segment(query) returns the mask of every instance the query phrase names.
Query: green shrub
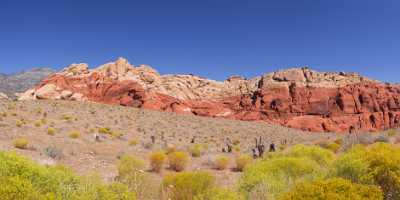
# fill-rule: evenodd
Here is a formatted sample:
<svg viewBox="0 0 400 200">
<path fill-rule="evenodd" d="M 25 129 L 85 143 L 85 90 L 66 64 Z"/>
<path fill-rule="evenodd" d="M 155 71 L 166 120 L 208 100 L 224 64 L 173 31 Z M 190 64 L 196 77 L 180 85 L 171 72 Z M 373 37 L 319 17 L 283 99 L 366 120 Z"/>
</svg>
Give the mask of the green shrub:
<svg viewBox="0 0 400 200">
<path fill-rule="evenodd" d="M 129 144 L 130 146 L 134 146 L 138 144 L 140 142 L 136 139 L 131 139 L 130 141 L 129 139 Z"/>
<path fill-rule="evenodd" d="M 78 131 L 72 131 L 69 133 L 69 137 L 75 139 L 79 138 L 80 136 L 80 132 Z"/>
<path fill-rule="evenodd" d="M 192 145 L 189 150 L 191 155 L 194 157 L 200 157 L 202 155 L 203 147 L 199 144 L 194 144 L 196 145 Z"/>
<path fill-rule="evenodd" d="M 350 181 L 343 179 L 335 178 L 337 179 L 332 179 L 307 183 L 302 183 L 297 185 L 294 189 L 287 193 L 283 194 L 280 200 L 351 200 L 383 200 L 383 196 L 381 191 L 378 187 L 374 186 L 370 186 L 355 184 Z"/>
<path fill-rule="evenodd" d="M 326 148 L 332 151 L 332 152 L 337 153 L 339 150 L 341 146 L 338 144 L 334 142 L 333 143 L 329 143 Z"/>
<path fill-rule="evenodd" d="M 47 134 L 49 135 L 53 135 L 52 136 L 56 134 L 57 130 L 53 127 L 49 127 L 47 130 Z"/>
<path fill-rule="evenodd" d="M 74 117 L 67 114 L 63 114 L 65 115 L 62 115 L 62 119 L 69 122 L 72 121 Z"/>
<path fill-rule="evenodd" d="M 90 176 L 83 177 L 78 187 L 76 192 L 72 195 L 70 199 L 77 200 L 91 200 L 96 199 L 113 200 L 136 200 L 135 193 L 129 191 L 128 187 L 126 185 L 119 183 L 111 183 L 110 185 L 104 184 L 101 180 L 101 178 L 96 175 L 88 175 Z"/>
<path fill-rule="evenodd" d="M 108 190 L 115 196 L 114 199 L 117 200 L 136 200 L 136 196 L 135 193 L 129 191 L 129 189 L 126 185 L 119 183 L 113 183 L 108 186 Z"/>
<path fill-rule="evenodd" d="M 37 127 L 41 127 L 42 125 L 42 121 L 38 120 L 40 121 L 37 121 L 33 124 Z"/>
<path fill-rule="evenodd" d="M 31 182 L 25 179 L 16 176 L 14 177 L 0 177 L 0 196 L 2 200 L 33 200 L 46 199 L 38 193 L 31 183 Z"/>
<path fill-rule="evenodd" d="M 162 184 L 164 192 L 167 197 L 166 199 L 179 200 L 186 200 L 195 199 L 196 196 L 203 196 L 214 186 L 215 178 L 211 175 L 205 172 L 183 172 L 172 175 L 167 175 L 164 179 Z"/>
<path fill-rule="evenodd" d="M 189 157 L 186 152 L 175 151 L 177 152 L 173 152 L 168 155 L 168 159 L 170 168 L 178 172 L 183 171 L 186 167 L 186 166 L 189 161 Z"/>
<path fill-rule="evenodd" d="M 259 198 L 264 199 L 274 199 L 276 196 L 285 191 L 296 183 L 301 181 L 319 179 L 324 177 L 325 173 L 317 162 L 307 157 L 287 157 L 283 155 L 256 162 L 254 164 L 247 166 L 239 182 L 240 191 L 244 193 L 248 199 L 254 199 Z"/>
<path fill-rule="evenodd" d="M 17 119 L 16 124 L 17 127 L 21 127 L 27 123 L 23 120 L 18 120 Z"/>
<path fill-rule="evenodd" d="M 215 168 L 218 170 L 223 170 L 227 169 L 227 168 L 229 164 L 229 157 L 228 157 L 224 155 L 220 155 L 216 157 L 215 162 Z"/>
<path fill-rule="evenodd" d="M 41 114 L 42 112 L 42 108 L 37 108 L 36 111 L 37 114 Z"/>
<path fill-rule="evenodd" d="M 100 179 L 84 178 L 78 177 L 69 170 L 61 166 L 41 166 L 28 159 L 24 158 L 13 153 L 0 152 L 0 196 L 2 200 L 52 200 L 56 199 L 75 200 L 136 200 L 135 195 L 131 192 L 128 191 L 127 186 L 118 183 L 104 184 Z"/>
<path fill-rule="evenodd" d="M 111 130 L 109 127 L 102 127 L 98 129 L 98 132 L 104 134 L 111 134 L 112 131 Z"/>
<path fill-rule="evenodd" d="M 30 160 L 24 158 L 13 153 L 8 153 L 0 152 L 0 163 L 2 163 L 0 166 L 0 177 L 11 177 L 9 178 L 18 177 L 24 179 L 32 184 L 32 186 L 41 194 L 46 195 L 53 195 L 61 197 L 63 195 L 66 197 L 71 194 L 71 191 L 67 191 L 68 187 L 73 188 L 79 184 L 79 179 L 72 175 L 70 171 L 64 168 L 60 167 L 48 167 L 40 166 Z"/>
<path fill-rule="evenodd" d="M 204 154 L 204 151 L 208 151 L 210 147 L 211 146 L 207 143 L 204 143 L 200 146 L 202 146 L 203 152 Z"/>
<path fill-rule="evenodd" d="M 365 155 L 363 156 L 369 165 L 369 174 L 373 179 L 376 185 L 380 186 L 384 193 L 385 199 L 400 199 L 400 150 L 399 148 L 389 144 L 377 143 L 366 149 L 367 151 Z"/>
<path fill-rule="evenodd" d="M 285 154 L 286 156 L 295 157 L 305 157 L 315 161 L 320 165 L 323 166 L 327 166 L 333 162 L 335 158 L 335 154 L 334 153 L 330 151 L 317 146 L 296 145 L 295 145 Z"/>
<path fill-rule="evenodd" d="M 112 137 L 115 138 L 121 138 L 124 134 L 122 132 L 116 131 L 112 131 L 111 134 Z"/>
<path fill-rule="evenodd" d="M 345 178 L 358 183 L 374 184 L 380 187 L 384 194 L 385 199 L 400 199 L 400 149 L 392 145 L 383 143 L 376 143 L 369 147 L 361 146 L 357 146 L 351 149 L 335 162 L 333 171 L 334 176 Z"/>
<path fill-rule="evenodd" d="M 353 182 L 358 183 L 372 184 L 373 182 L 372 177 L 368 175 L 369 168 L 369 164 L 363 159 L 366 148 L 362 146 L 357 146 L 337 159 L 333 165 L 332 172 L 331 176 L 335 177 L 339 177 L 350 180 Z"/>
<path fill-rule="evenodd" d="M 28 147 L 29 141 L 25 138 L 17 138 L 12 142 L 14 143 L 14 147 L 16 148 L 23 149 L 27 149 Z"/>
<path fill-rule="evenodd" d="M 144 161 L 133 156 L 127 155 L 123 155 L 117 165 L 118 171 L 118 177 L 120 180 L 124 180 L 125 179 L 130 180 L 131 175 L 132 176 L 134 176 L 138 173 L 144 170 L 145 165 Z"/>
<path fill-rule="evenodd" d="M 160 172 L 162 170 L 164 163 L 166 159 L 166 156 L 164 152 L 160 151 L 156 152 L 151 153 L 150 158 L 150 162 L 152 170 L 156 172 Z"/>
<path fill-rule="evenodd" d="M 118 173 L 117 180 L 122 183 L 127 185 L 130 190 L 134 191 L 139 199 L 151 199 L 149 195 L 158 188 L 152 185 L 151 181 L 146 172 L 144 171 L 145 167 L 145 163 L 144 161 L 133 156 L 127 155 L 123 155 L 117 165 Z"/>
<path fill-rule="evenodd" d="M 251 156 L 247 155 L 240 155 L 236 157 L 236 170 L 239 171 L 243 171 L 245 167 L 252 163 L 253 159 Z"/>
</svg>

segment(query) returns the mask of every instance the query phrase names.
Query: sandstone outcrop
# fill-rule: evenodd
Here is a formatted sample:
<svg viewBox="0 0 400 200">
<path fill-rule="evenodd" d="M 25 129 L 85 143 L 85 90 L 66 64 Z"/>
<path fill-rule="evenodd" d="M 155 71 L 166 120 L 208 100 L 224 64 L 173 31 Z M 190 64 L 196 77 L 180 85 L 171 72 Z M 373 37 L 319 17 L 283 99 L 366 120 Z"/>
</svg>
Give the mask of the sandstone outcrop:
<svg viewBox="0 0 400 200">
<path fill-rule="evenodd" d="M 354 73 L 330 73 L 318 72 L 305 67 L 283 70 L 248 79 L 237 76 L 233 76 L 224 81 L 215 81 L 192 75 L 161 75 L 148 65 L 133 66 L 126 59 L 120 58 L 114 62 L 110 62 L 95 69 L 91 69 L 85 64 L 74 64 L 57 73 L 50 76 L 44 80 L 36 87 L 24 93 L 20 99 L 58 99 L 82 101 L 90 101 L 166 111 L 212 117 L 221 117 L 240 120 L 253 120 L 270 122 L 304 130 L 319 132 L 333 132 L 376 131 L 400 126 L 400 85 L 387 84 L 372 80 Z"/>
</svg>

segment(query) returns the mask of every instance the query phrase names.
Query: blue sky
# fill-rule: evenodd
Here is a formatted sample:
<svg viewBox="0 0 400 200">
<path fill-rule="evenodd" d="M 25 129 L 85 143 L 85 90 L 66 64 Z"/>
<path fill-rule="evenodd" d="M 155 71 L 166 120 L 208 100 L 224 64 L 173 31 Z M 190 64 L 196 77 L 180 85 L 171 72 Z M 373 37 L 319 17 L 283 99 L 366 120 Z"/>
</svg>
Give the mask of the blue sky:
<svg viewBox="0 0 400 200">
<path fill-rule="evenodd" d="M 72 63 L 85 62 L 93 67 L 121 56 L 128 58 L 132 64 L 150 64 L 162 73 L 191 73 L 220 80 L 234 74 L 250 77 L 283 68 L 307 65 L 314 69 L 325 71 L 354 71 L 383 81 L 400 82 L 400 1 L 396 0 L 234 0 L 112 0 L 1 0 L 0 5 L 0 72 L 10 73 L 34 67 L 48 66 L 59 69 Z"/>
</svg>

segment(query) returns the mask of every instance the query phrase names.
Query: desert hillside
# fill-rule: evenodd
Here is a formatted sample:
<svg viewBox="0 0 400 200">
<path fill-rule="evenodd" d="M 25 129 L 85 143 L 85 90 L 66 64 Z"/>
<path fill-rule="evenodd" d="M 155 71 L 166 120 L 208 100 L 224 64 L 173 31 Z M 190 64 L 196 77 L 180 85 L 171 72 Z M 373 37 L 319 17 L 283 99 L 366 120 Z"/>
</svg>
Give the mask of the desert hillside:
<svg viewBox="0 0 400 200">
<path fill-rule="evenodd" d="M 380 155 L 380 151 L 397 153 L 397 145 L 400 140 L 396 130 L 380 133 L 344 134 L 305 132 L 265 122 L 251 122 L 180 114 L 89 102 L 55 100 L 27 101 L 18 101 L 0 100 L 0 159 L 3 163 L 1 172 L 7 177 L 18 177 L 27 172 L 37 173 L 37 176 L 24 176 L 24 180 L 30 180 L 40 194 L 45 194 L 37 180 L 61 181 L 59 190 L 65 190 L 72 172 L 82 176 L 76 190 L 65 192 L 70 195 L 99 195 L 98 190 L 87 190 L 87 184 L 104 192 L 109 192 L 115 195 L 126 192 L 126 198 L 116 197 L 110 198 L 118 200 L 127 199 L 152 200 L 182 199 L 180 195 L 193 197 L 198 194 L 214 196 L 211 200 L 231 200 L 252 199 L 276 199 L 286 192 L 294 190 L 294 183 L 283 181 L 287 178 L 299 181 L 312 175 L 312 180 L 319 180 L 318 177 L 328 177 L 329 168 L 335 169 L 332 162 L 348 164 L 338 157 L 345 153 L 351 155 L 351 147 L 362 148 L 356 144 L 370 145 L 375 142 L 393 143 L 393 151 L 384 146 L 368 150 L 368 155 Z M 197 188 L 198 184 L 196 180 L 205 185 L 203 189 L 193 192 L 168 187 Z M 33 164 L 9 152 L 15 152 L 35 161 Z M 270 184 L 277 184 L 278 190 L 264 186 L 264 182 Z M 380 189 L 374 189 L 372 193 L 381 196 Z M 73 172 L 65 171 L 60 165 L 71 168 Z M 114 184 L 122 184 L 119 190 L 113 189 Z M 92 197 L 86 199 L 111 199 L 106 197 Z M 211 189 L 217 194 L 204 194 Z M 62 195 L 51 189 L 53 195 Z M 267 173 L 273 173 L 274 177 L 269 177 Z M 32 195 L 32 191 L 21 195 Z M 275 144 L 272 152 L 270 144 Z M 64 199 L 77 199 L 70 196 Z M 179 179 L 184 182 L 179 186 Z M 178 182 L 170 179 L 176 177 Z M 260 148 L 264 152 L 260 155 Z M 1 185 L 5 181 L 0 179 Z M 98 178 L 104 182 L 100 184 Z M 43 175 L 42 179 L 36 178 Z M 329 179 L 325 181 L 337 181 Z M 16 193 L 4 193 L 9 195 Z M 14 171 L 18 169 L 25 171 Z"/>
<path fill-rule="evenodd" d="M 100 104 L 87 102 L 61 101 L 1 101 L 0 108 L 0 150 L 15 150 L 13 140 L 20 138 L 28 139 L 28 149 L 19 152 L 33 157 L 42 162 L 59 162 L 71 167 L 77 171 L 86 173 L 94 170 L 102 172 L 107 177 L 114 177 L 115 164 L 119 156 L 125 154 L 133 154 L 145 159 L 150 152 L 174 147 L 180 150 L 188 151 L 195 144 L 206 145 L 207 156 L 194 159 L 192 169 L 201 168 L 208 169 L 213 166 L 203 166 L 212 156 L 222 153 L 222 149 L 226 147 L 226 139 L 229 138 L 236 151 L 251 155 L 252 149 L 255 145 L 255 138 L 262 137 L 262 142 L 266 145 L 273 143 L 279 148 L 281 143 L 285 142 L 285 147 L 300 143 L 309 144 L 333 140 L 337 137 L 336 134 L 314 134 L 283 127 L 278 125 L 256 122 L 250 122 L 202 117 L 164 112 L 145 110 L 135 108 Z M 59 154 L 52 158 L 45 154 L 47 148 L 54 148 Z M 99 140 L 95 139 L 95 134 L 99 134 Z M 70 137 L 75 134 L 77 138 Z"/>
<path fill-rule="evenodd" d="M 21 96 L 19 100 L 48 99 L 58 99 L 80 101 L 88 101 L 127 106 L 201 116 L 215 117 L 248 121 L 261 121 L 278 124 L 307 131 L 324 132 L 339 132 L 344 133 L 386 130 L 392 128 L 398 127 L 400 120 L 400 86 L 372 80 L 355 73 L 335 72 L 320 72 L 312 70 L 306 67 L 283 70 L 248 79 L 237 76 L 230 77 L 224 81 L 215 81 L 193 75 L 161 75 L 154 69 L 147 65 L 133 66 L 125 58 L 119 58 L 115 62 L 111 62 L 90 70 L 88 64 L 73 64 L 61 71 L 48 77 L 35 87 L 27 91 Z"/>
</svg>

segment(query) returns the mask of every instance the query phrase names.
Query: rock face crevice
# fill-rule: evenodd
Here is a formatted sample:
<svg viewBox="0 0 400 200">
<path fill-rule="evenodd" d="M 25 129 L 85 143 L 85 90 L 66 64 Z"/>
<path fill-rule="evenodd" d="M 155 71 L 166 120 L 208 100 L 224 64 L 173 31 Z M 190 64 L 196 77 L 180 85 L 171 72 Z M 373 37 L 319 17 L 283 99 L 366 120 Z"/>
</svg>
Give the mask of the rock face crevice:
<svg viewBox="0 0 400 200">
<path fill-rule="evenodd" d="M 271 73 L 249 79 L 236 76 L 231 77 L 224 81 L 215 81 L 192 75 L 160 75 L 157 71 L 146 65 L 132 66 L 126 59 L 120 58 L 114 62 L 110 62 L 95 69 L 91 69 L 85 64 L 74 64 L 57 73 L 50 76 L 44 80 L 37 86 L 27 91 L 20 99 L 58 99 L 82 101 L 90 101 L 149 109 L 211 117 L 221 117 L 240 120 L 254 120 L 280 124 L 290 127 L 309 131 L 324 132 L 376 131 L 400 126 L 400 85 L 386 84 L 366 78 L 354 73 L 330 73 L 318 72 L 305 67 L 289 69 Z"/>
</svg>

